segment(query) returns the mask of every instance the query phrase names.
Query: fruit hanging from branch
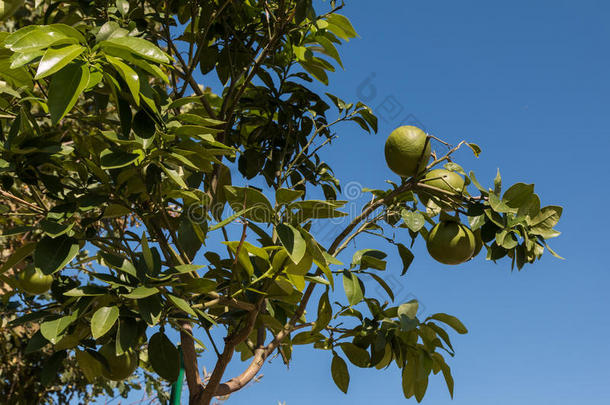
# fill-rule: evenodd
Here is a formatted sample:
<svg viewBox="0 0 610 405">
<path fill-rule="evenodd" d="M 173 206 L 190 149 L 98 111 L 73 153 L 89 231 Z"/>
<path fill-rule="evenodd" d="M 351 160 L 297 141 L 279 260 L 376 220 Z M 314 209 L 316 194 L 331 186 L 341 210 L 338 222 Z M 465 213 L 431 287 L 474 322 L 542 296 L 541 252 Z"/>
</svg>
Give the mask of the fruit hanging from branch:
<svg viewBox="0 0 610 405">
<path fill-rule="evenodd" d="M 119 355 L 116 352 L 115 342 L 112 342 L 105 345 L 99 350 L 99 354 L 107 361 L 101 368 L 102 374 L 105 378 L 116 381 L 120 381 L 124 380 L 134 373 L 139 364 L 138 354 L 133 350 L 129 350 Z"/>
<path fill-rule="evenodd" d="M 459 174 L 455 172 L 444 169 L 433 169 L 426 173 L 422 180 L 425 184 L 456 194 L 460 194 L 464 192 L 466 188 L 464 178 Z"/>
<path fill-rule="evenodd" d="M 474 254 L 476 246 L 476 241 L 473 232 L 466 226 L 456 221 L 447 220 L 437 223 L 431 230 L 428 236 L 426 245 L 430 256 L 441 263 L 451 265 L 455 265 L 463 263 L 470 259 Z"/>
<path fill-rule="evenodd" d="M 505 256 L 512 258 L 512 266 L 521 269 L 524 264 L 534 262 L 548 246 L 544 236 L 553 237 L 559 234 L 551 228 L 558 222 L 562 208 L 553 206 L 541 208 L 539 198 L 534 192 L 533 184 L 517 183 L 501 194 L 502 186 L 499 171 L 494 181 L 494 187 L 487 189 L 481 186 L 472 172 L 467 175 L 461 166 L 452 161 L 454 153 L 463 146 L 468 146 L 478 158 L 481 150 L 477 145 L 463 141 L 454 147 L 414 126 L 402 126 L 391 132 L 386 141 L 385 154 L 387 166 L 402 177 L 402 183 L 391 195 L 397 194 L 398 198 L 385 197 L 388 210 L 388 217 L 392 219 L 392 212 L 399 212 L 404 220 L 404 226 L 410 229 L 413 238 L 421 231 L 431 257 L 443 264 L 454 265 L 461 264 L 477 256 L 484 245 L 487 249 L 487 259 L 495 261 Z M 433 137 L 450 149 L 442 156 L 430 150 L 430 142 Z M 467 190 L 468 184 L 473 184 L 479 192 L 480 196 L 472 196 Z M 425 221 L 434 226 L 429 231 L 424 227 Z M 461 216 L 470 223 L 470 227 L 462 224 Z M 445 162 L 444 168 L 435 167 Z M 434 218 L 440 214 L 440 218 L 436 223 Z M 424 207 L 419 209 L 418 203 Z"/>
<path fill-rule="evenodd" d="M 414 126 L 402 126 L 391 132 L 385 143 L 385 157 L 389 168 L 397 174 L 403 177 L 411 177 L 425 170 L 426 166 L 431 154 L 431 150 L 430 139 L 423 130 Z"/>
<path fill-rule="evenodd" d="M 38 268 L 31 264 L 19 273 L 17 277 L 20 288 L 30 294 L 35 295 L 43 294 L 49 290 L 53 281 L 53 277 L 50 275 L 46 275 Z"/>
</svg>

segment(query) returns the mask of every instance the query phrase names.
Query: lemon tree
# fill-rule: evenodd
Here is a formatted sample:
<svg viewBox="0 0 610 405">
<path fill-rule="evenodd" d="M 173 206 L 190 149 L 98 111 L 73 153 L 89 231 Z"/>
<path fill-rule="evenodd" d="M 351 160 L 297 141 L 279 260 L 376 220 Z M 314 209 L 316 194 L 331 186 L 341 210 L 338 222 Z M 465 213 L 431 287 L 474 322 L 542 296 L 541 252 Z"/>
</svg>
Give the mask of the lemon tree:
<svg viewBox="0 0 610 405">
<path fill-rule="evenodd" d="M 75 364 L 89 385 L 126 394 L 137 377 L 144 376 L 161 394 L 180 381 L 182 363 L 190 404 L 206 404 L 244 388 L 275 353 L 289 365 L 297 345 L 328 353 L 329 376 L 343 392 L 349 392 L 352 367 L 378 369 L 397 366 L 401 377 L 395 386 L 408 398 L 424 399 L 430 375 L 441 373 L 452 396 L 454 383 L 446 353 L 454 354 L 447 327 L 463 335 L 468 329 L 454 316 L 442 313 L 421 317 L 417 301 L 397 302 L 384 274 L 397 271 L 403 274 L 417 261 L 411 249 L 414 244 L 427 245 L 431 256 L 444 263 L 462 263 L 484 247 L 487 259 L 497 261 L 505 257 L 519 270 L 551 250 L 546 241 L 556 236 L 561 207 L 543 205 L 532 184 L 517 183 L 504 190 L 499 173 L 488 188 L 454 161 L 455 151 L 468 147 L 479 157 L 480 147 L 463 140 L 453 147 L 413 126 L 399 127 L 388 136 L 383 153 L 396 176 L 388 189 L 369 189 L 371 200 L 359 214 L 348 216 L 339 180 L 319 153 L 338 135 L 336 125 L 350 122 L 371 133 L 377 132 L 377 118 L 367 105 L 316 92 L 311 82 L 329 83 L 328 73 L 344 66 L 338 48 L 358 34 L 343 13 L 344 4 L 326 3 L 315 7 L 311 1 L 119 1 L 54 3 L 26 1 L 0 24 L 0 196 L 12 206 L 2 218 L 2 237 L 12 247 L 0 269 L 2 282 L 10 286 L 2 296 L 5 308 L 21 308 L 5 318 L 11 327 L 26 325 L 35 330 L 25 350 L 29 353 L 52 353 L 41 372 L 41 386 L 57 385 Z M 350 242 L 366 233 L 386 240 L 388 249 L 351 251 Z M 34 292 L 14 277 L 25 269 L 44 282 Z M 338 232 L 328 245 L 313 225 L 329 224 Z M 229 363 L 243 361 L 243 372 L 226 376 Z M 401 269 L 389 269 L 388 255 L 402 258 Z M 372 296 L 370 285 L 380 285 L 388 297 Z M 212 78 L 223 87 L 216 92 L 204 85 Z"/>
</svg>

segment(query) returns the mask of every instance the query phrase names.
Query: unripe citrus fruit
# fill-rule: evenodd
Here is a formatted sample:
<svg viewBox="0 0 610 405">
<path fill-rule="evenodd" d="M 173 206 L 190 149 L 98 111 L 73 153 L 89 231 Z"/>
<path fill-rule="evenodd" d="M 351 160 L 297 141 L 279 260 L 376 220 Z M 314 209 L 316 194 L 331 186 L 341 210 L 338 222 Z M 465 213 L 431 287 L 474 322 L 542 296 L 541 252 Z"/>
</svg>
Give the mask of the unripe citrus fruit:
<svg viewBox="0 0 610 405">
<path fill-rule="evenodd" d="M 455 172 L 444 169 L 434 169 L 427 173 L 422 181 L 422 183 L 450 192 L 457 194 L 463 193 L 465 186 L 465 180 L 462 176 Z"/>
<path fill-rule="evenodd" d="M 45 275 L 40 269 L 36 268 L 32 264 L 18 274 L 19 287 L 30 294 L 36 295 L 45 293 L 50 289 L 53 279 L 52 275 Z"/>
<path fill-rule="evenodd" d="M 139 364 L 139 359 L 137 353 L 131 350 L 122 354 L 120 356 L 116 354 L 115 343 L 111 342 L 103 346 L 98 352 L 107 360 L 108 367 L 102 366 L 102 374 L 105 378 L 116 381 L 120 381 L 126 379 L 135 371 Z"/>
<path fill-rule="evenodd" d="M 481 235 L 481 228 L 476 229 L 473 233 L 475 237 L 475 248 L 473 253 L 471 257 L 472 258 L 476 257 L 480 252 L 483 246 L 483 243 Z"/>
<path fill-rule="evenodd" d="M 418 128 L 413 126 L 402 126 L 391 132 L 385 143 L 385 156 L 388 167 L 397 174 L 403 177 L 408 177 L 413 176 L 424 170 L 427 164 L 431 154 L 431 145 L 425 132 Z"/>
<path fill-rule="evenodd" d="M 444 264 L 452 265 L 456 265 L 464 262 L 471 258 L 474 252 L 476 243 L 474 233 L 466 226 L 454 221 L 442 221 L 433 227 L 428 236 L 427 243 L 427 249 L 431 257 Z"/>
</svg>

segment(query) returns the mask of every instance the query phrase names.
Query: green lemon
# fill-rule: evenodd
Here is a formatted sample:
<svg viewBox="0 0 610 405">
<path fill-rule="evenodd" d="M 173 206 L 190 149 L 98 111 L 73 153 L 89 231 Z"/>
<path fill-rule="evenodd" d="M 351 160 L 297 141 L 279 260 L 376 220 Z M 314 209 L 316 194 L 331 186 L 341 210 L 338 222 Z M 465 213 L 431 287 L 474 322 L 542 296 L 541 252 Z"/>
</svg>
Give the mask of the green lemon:
<svg viewBox="0 0 610 405">
<path fill-rule="evenodd" d="M 442 221 L 433 227 L 428 236 L 427 243 L 427 249 L 431 257 L 443 264 L 456 265 L 464 262 L 468 260 L 472 257 L 475 250 L 476 242 L 473 232 L 466 226 L 457 222 L 451 221 Z"/>
<path fill-rule="evenodd" d="M 109 367 L 102 366 L 102 374 L 105 378 L 116 381 L 120 381 L 130 377 L 137 368 L 139 364 L 139 359 L 137 353 L 134 351 L 129 351 L 124 353 L 120 356 L 116 354 L 115 343 L 114 341 L 103 346 L 98 352 L 106 359 Z"/>
<path fill-rule="evenodd" d="M 422 181 L 422 183 L 450 192 L 457 194 L 459 194 L 463 192 L 465 188 L 465 179 L 457 173 L 444 169 L 434 169 L 427 173 Z"/>
<path fill-rule="evenodd" d="M 418 128 L 413 126 L 402 126 L 391 132 L 385 143 L 385 156 L 388 167 L 397 174 L 403 177 L 410 177 L 415 175 L 424 170 L 427 164 L 431 154 L 431 145 L 425 132 Z"/>
<path fill-rule="evenodd" d="M 31 265 L 19 273 L 18 278 L 18 282 L 20 287 L 29 294 L 36 295 L 42 294 L 46 292 L 50 289 L 53 279 L 52 275 L 45 275 L 40 269 L 36 268 L 32 265 Z"/>
</svg>

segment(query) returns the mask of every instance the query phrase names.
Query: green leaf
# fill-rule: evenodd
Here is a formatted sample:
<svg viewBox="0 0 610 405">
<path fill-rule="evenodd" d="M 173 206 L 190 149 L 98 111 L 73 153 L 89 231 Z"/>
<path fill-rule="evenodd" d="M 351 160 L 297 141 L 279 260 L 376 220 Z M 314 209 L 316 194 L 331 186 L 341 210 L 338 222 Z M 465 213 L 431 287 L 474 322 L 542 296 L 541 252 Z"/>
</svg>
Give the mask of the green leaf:
<svg viewBox="0 0 610 405">
<path fill-rule="evenodd" d="M 418 309 L 419 305 L 417 301 L 415 300 L 411 300 L 410 302 L 404 303 L 399 306 L 397 311 L 398 317 L 405 316 L 411 319 L 415 319 Z"/>
<path fill-rule="evenodd" d="M 466 143 L 471 149 L 476 157 L 478 158 L 479 157 L 481 153 L 481 149 L 477 144 L 471 143 Z"/>
<path fill-rule="evenodd" d="M 36 243 L 30 243 L 22 246 L 15 250 L 9 258 L 0 267 L 0 275 L 13 267 L 18 264 L 32 253 L 36 247 Z"/>
<path fill-rule="evenodd" d="M 44 274 L 50 275 L 60 270 L 68 264 L 79 252 L 79 244 L 77 239 L 63 235 L 56 238 L 52 238 L 47 236 L 43 237 L 38 244 L 34 253 L 34 263 L 36 267 L 41 269 Z"/>
<path fill-rule="evenodd" d="M 551 229 L 558 223 L 562 214 L 562 207 L 558 206 L 547 206 L 542 208 L 541 208 L 539 213 L 535 217 L 530 220 L 530 226 L 538 228 L 542 228 Z"/>
<path fill-rule="evenodd" d="M 497 174 L 495 178 L 494 179 L 494 193 L 499 197 L 501 193 L 501 180 L 500 171 L 501 170 L 497 169 Z"/>
<path fill-rule="evenodd" d="M 363 270 L 369 268 L 380 270 L 385 270 L 386 266 L 386 261 L 382 260 L 388 255 L 385 252 L 373 249 L 365 249 L 357 251 L 353 256 L 352 261 L 352 265 L 360 265 L 360 269 Z"/>
<path fill-rule="evenodd" d="M 174 306 L 188 314 L 195 316 L 198 316 L 195 312 L 191 307 L 187 301 L 179 297 L 169 294 L 167 296 Z"/>
<path fill-rule="evenodd" d="M 149 361 L 154 371 L 163 378 L 171 382 L 176 381 L 178 377 L 180 366 L 180 357 L 178 350 L 164 333 L 160 332 L 156 332 L 149 340 L 148 347 Z"/>
<path fill-rule="evenodd" d="M 475 175 L 473 171 L 470 171 L 469 173 L 469 177 L 471 181 L 475 186 L 481 193 L 483 195 L 488 195 L 488 191 L 480 184 Z"/>
<path fill-rule="evenodd" d="M 102 376 L 102 364 L 92 356 L 89 352 L 76 349 L 75 352 L 76 360 L 79 367 L 83 373 L 88 382 L 93 382 L 96 377 Z"/>
<path fill-rule="evenodd" d="M 446 343 L 449 348 L 453 351 L 453 348 L 448 334 L 444 329 L 437 325 L 431 322 L 430 322 L 425 325 L 427 326 L 434 330 L 437 335 Z"/>
<path fill-rule="evenodd" d="M 248 208 L 253 207 L 253 209 L 245 214 L 244 217 L 255 222 L 260 222 L 269 223 L 274 217 L 274 213 L 270 203 L 263 193 L 253 188 L 247 187 L 224 186 L 225 196 L 231 207 L 235 212 Z"/>
<path fill-rule="evenodd" d="M 106 149 L 101 152 L 100 157 L 100 164 L 102 169 L 114 169 L 128 166 L 135 162 L 141 155 L 137 153 L 130 153 L 122 151 L 113 151 L 109 149 Z"/>
<path fill-rule="evenodd" d="M 378 129 L 378 119 L 372 112 L 368 106 L 362 105 L 362 107 L 359 111 L 360 116 L 364 119 L 375 133 L 377 133 Z"/>
<path fill-rule="evenodd" d="M 347 393 L 349 385 L 350 380 L 350 376 L 348 370 L 346 362 L 342 358 L 335 354 L 334 353 L 331 365 L 331 372 L 333 380 L 337 386 L 342 392 Z"/>
<path fill-rule="evenodd" d="M 4 59 L 0 58 L 0 78 L 7 82 L 7 83 L 15 88 L 18 88 L 24 86 L 30 89 L 33 87 L 33 83 L 32 78 L 29 72 L 24 68 L 18 68 L 14 69 L 10 67 L 11 63 L 9 59 Z"/>
<path fill-rule="evenodd" d="M 89 83 L 90 74 L 87 66 L 79 62 L 69 64 L 52 76 L 48 91 L 49 95 L 48 103 L 51 119 L 53 125 L 57 124 L 73 107 L 82 93 Z"/>
<path fill-rule="evenodd" d="M 444 323 L 451 327 L 460 334 L 464 334 L 469 333 L 467 329 L 458 318 L 444 313 L 437 313 L 427 318 L 427 320 L 434 319 Z"/>
<path fill-rule="evenodd" d="M 40 79 L 48 76 L 58 71 L 72 61 L 86 49 L 82 46 L 78 45 L 71 45 L 61 48 L 51 48 L 47 49 L 39 63 L 35 79 Z"/>
<path fill-rule="evenodd" d="M 37 58 L 42 57 L 45 53 L 45 51 L 40 49 L 36 49 L 34 50 L 25 52 L 15 53 L 10 57 L 10 69 L 17 69 L 31 62 Z"/>
<path fill-rule="evenodd" d="M 289 224 L 277 224 L 276 230 L 281 243 L 285 248 L 291 260 L 295 263 L 299 263 L 303 258 L 306 252 L 307 243 L 298 230 Z"/>
<path fill-rule="evenodd" d="M 142 257 L 143 257 L 149 274 L 153 272 L 152 271 L 154 267 L 154 261 L 152 253 L 147 240 L 145 232 L 143 232 L 141 238 L 142 253 Z"/>
<path fill-rule="evenodd" d="M 287 204 L 303 196 L 304 192 L 300 190 L 295 190 L 284 188 L 279 188 L 276 192 L 276 203 L 279 205 Z"/>
<path fill-rule="evenodd" d="M 340 57 L 339 53 L 333 43 L 327 38 L 323 36 L 319 35 L 315 37 L 315 41 L 321 45 L 322 49 L 316 49 L 319 51 L 328 56 L 332 58 L 343 68 L 343 64 Z"/>
<path fill-rule="evenodd" d="M 170 61 L 166 54 L 154 44 L 144 39 L 128 36 L 121 37 L 115 37 L 99 43 L 102 48 L 106 46 L 113 46 L 128 50 L 136 55 L 155 62 L 162 63 L 169 63 Z"/>
<path fill-rule="evenodd" d="M 140 81 L 137 72 L 117 58 L 109 55 L 105 55 L 107 61 L 111 63 L 112 65 L 127 84 L 129 89 L 136 104 L 139 105 L 140 95 Z"/>
<path fill-rule="evenodd" d="M 359 367 L 368 367 L 370 362 L 370 357 L 368 351 L 352 343 L 347 342 L 339 344 L 341 348 L 351 363 Z"/>
<path fill-rule="evenodd" d="M 30 338 L 23 352 L 27 355 L 35 352 L 45 347 L 49 343 L 43 336 L 39 330 Z"/>
<path fill-rule="evenodd" d="M 35 228 L 31 226 L 15 226 L 15 227 L 5 230 L 0 237 L 14 236 L 21 235 L 30 231 Z M 45 221 L 44 218 L 41 222 L 41 223 Z"/>
<path fill-rule="evenodd" d="M 43 219 L 40 223 L 40 227 L 45 234 L 53 238 L 55 238 L 64 234 L 71 230 L 75 223 L 71 223 L 65 224 L 59 223 L 53 220 Z"/>
<path fill-rule="evenodd" d="M 559 258 L 557 259 L 565 260 L 565 258 L 556 253 L 553 249 L 551 249 L 549 245 L 545 242 L 543 242 L 544 245 L 554 257 Z"/>
<path fill-rule="evenodd" d="M 528 204 L 533 195 L 534 189 L 534 185 L 532 184 L 516 183 L 509 188 L 503 195 L 502 200 L 506 205 L 517 210 L 522 206 Z"/>
<path fill-rule="evenodd" d="M 407 247 L 400 243 L 397 243 L 396 245 L 403 264 L 403 268 L 400 275 L 404 275 L 407 271 L 414 259 L 414 255 L 413 254 Z"/>
<path fill-rule="evenodd" d="M 132 128 L 136 135 L 142 138 L 147 139 L 151 138 L 155 135 L 156 127 L 155 122 L 145 110 L 141 109 L 133 118 Z"/>
<path fill-rule="evenodd" d="M 203 265 L 185 264 L 184 265 L 180 265 L 174 266 L 172 268 L 180 273 L 185 273 L 194 272 L 206 266 Z"/>
<path fill-rule="evenodd" d="M 325 336 L 319 333 L 310 332 L 306 331 L 296 334 L 292 339 L 292 345 L 300 345 L 311 344 L 325 339 Z"/>
<path fill-rule="evenodd" d="M 101 258 L 106 265 L 115 269 L 123 272 L 137 278 L 137 272 L 133 264 L 128 260 L 120 256 L 113 255 L 107 252 L 97 252 Z"/>
<path fill-rule="evenodd" d="M 68 37 L 73 39 L 80 43 L 86 43 L 86 40 L 81 32 L 71 26 L 65 24 L 57 23 L 55 24 L 49 24 L 48 28 L 57 32 L 60 32 Z"/>
<path fill-rule="evenodd" d="M 492 209 L 497 212 L 502 213 L 514 212 L 517 210 L 514 210 L 503 202 L 499 198 L 495 193 L 491 193 L 489 196 L 489 202 Z"/>
<path fill-rule="evenodd" d="M 405 398 L 409 398 L 413 396 L 414 392 L 414 385 L 416 381 L 417 375 L 417 363 L 411 360 L 406 363 L 403 368 L 402 373 L 402 387 Z"/>
<path fill-rule="evenodd" d="M 47 386 L 59 378 L 60 370 L 62 366 L 63 362 L 67 356 L 67 352 L 64 350 L 53 353 L 50 358 L 46 359 L 43 365 L 40 375 L 40 381 L 43 386 Z"/>
<path fill-rule="evenodd" d="M 141 299 L 137 299 L 138 306 L 138 310 L 142 318 L 147 324 L 151 326 L 155 326 L 159 322 L 162 312 L 163 308 L 163 304 L 159 296 L 154 295 Z"/>
<path fill-rule="evenodd" d="M 95 296 L 99 296 L 106 295 L 107 289 L 103 287 L 95 285 L 84 285 L 84 286 L 73 288 L 62 294 L 65 296 L 72 297 Z"/>
<path fill-rule="evenodd" d="M 420 402 L 422 401 L 424 396 L 427 389 L 429 379 L 427 374 L 426 376 L 416 379 L 415 384 L 415 396 L 417 401 Z"/>
<path fill-rule="evenodd" d="M 116 354 L 120 356 L 131 348 L 136 347 L 138 338 L 138 323 L 132 318 L 125 318 L 119 321 L 117 331 L 117 335 L 115 348 Z"/>
<path fill-rule="evenodd" d="M 128 0 L 116 0 L 115 5 L 116 3 L 116 7 L 119 11 L 123 17 L 125 17 L 129 14 L 130 5 Z"/>
<path fill-rule="evenodd" d="M 144 298 L 149 297 L 158 293 L 159 293 L 159 289 L 155 287 L 151 287 L 139 286 L 134 289 L 134 290 L 127 294 L 124 294 L 123 297 L 131 299 L 140 299 Z"/>
<path fill-rule="evenodd" d="M 93 315 L 91 319 L 91 330 L 93 338 L 96 339 L 104 335 L 113 327 L 117 320 L 119 316 L 119 308 L 116 306 L 109 307 L 102 307 L 97 310 Z"/>
<path fill-rule="evenodd" d="M 69 36 L 62 32 L 54 29 L 49 26 L 34 25 L 31 29 L 25 30 L 20 30 L 7 37 L 4 42 L 6 47 L 15 52 L 23 52 L 29 50 L 45 48 L 56 42 L 69 39 Z"/>
<path fill-rule="evenodd" d="M 208 229 L 208 232 L 216 230 L 221 228 L 235 220 L 254 208 L 255 207 L 251 207 L 247 208 L 237 212 L 224 220 L 216 224 Z"/>
<path fill-rule="evenodd" d="M 329 81 L 325 70 L 318 65 L 310 62 L 304 62 L 302 61 L 298 63 L 312 76 L 316 79 L 323 83 L 323 84 L 328 85 Z"/>
<path fill-rule="evenodd" d="M 178 173 L 177 171 L 167 167 L 165 165 L 161 165 L 162 170 L 164 171 L 171 180 L 179 186 L 184 189 L 188 188 L 187 184 L 185 182 L 182 178 Z"/>
<path fill-rule="evenodd" d="M 328 292 L 324 292 L 320 298 L 318 306 L 318 316 L 314 326 L 312 329 L 312 333 L 321 331 L 328 325 L 332 317 L 332 308 L 328 296 Z"/>
<path fill-rule="evenodd" d="M 108 21 L 101 26 L 96 36 L 96 42 L 99 43 L 108 39 L 118 37 L 123 37 L 128 35 L 129 33 L 126 29 L 121 28 L 119 24 L 113 21 Z"/>
<path fill-rule="evenodd" d="M 441 368 L 446 384 L 451 397 L 453 399 L 454 382 L 453 378 L 451 374 L 450 368 L 447 364 L 443 362 L 441 365 Z"/>
<path fill-rule="evenodd" d="M 43 336 L 49 341 L 55 345 L 63 337 L 63 333 L 74 320 L 74 316 L 65 316 L 51 321 L 47 321 L 40 324 L 40 330 Z"/>
<path fill-rule="evenodd" d="M 196 254 L 202 246 L 205 237 L 202 232 L 200 225 L 192 222 L 187 216 L 183 216 L 180 222 L 178 230 L 178 238 L 180 241 L 180 245 L 190 260 L 193 260 Z"/>
<path fill-rule="evenodd" d="M 346 270 L 343 273 L 343 284 L 344 290 L 348 300 L 350 306 L 355 305 L 362 301 L 364 297 L 360 281 L 356 275 Z"/>
<path fill-rule="evenodd" d="M 357 37 L 357 34 L 351 23 L 348 18 L 340 14 L 332 13 L 327 17 L 328 27 L 329 30 L 339 37 L 347 41 L 351 38 Z"/>
<path fill-rule="evenodd" d="M 218 49 L 213 46 L 207 47 L 209 46 L 203 46 L 200 51 L 199 65 L 201 73 L 204 75 L 208 73 L 213 69 L 216 64 L 218 57 Z"/>
<path fill-rule="evenodd" d="M 386 282 L 380 277 L 376 274 L 373 273 L 369 273 L 370 276 L 374 278 L 377 282 L 385 291 L 391 299 L 393 301 L 395 298 L 392 290 Z"/>
</svg>

